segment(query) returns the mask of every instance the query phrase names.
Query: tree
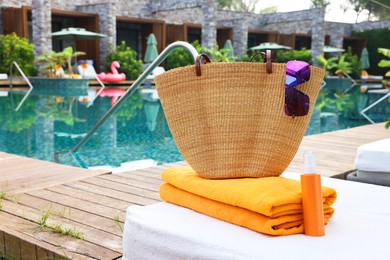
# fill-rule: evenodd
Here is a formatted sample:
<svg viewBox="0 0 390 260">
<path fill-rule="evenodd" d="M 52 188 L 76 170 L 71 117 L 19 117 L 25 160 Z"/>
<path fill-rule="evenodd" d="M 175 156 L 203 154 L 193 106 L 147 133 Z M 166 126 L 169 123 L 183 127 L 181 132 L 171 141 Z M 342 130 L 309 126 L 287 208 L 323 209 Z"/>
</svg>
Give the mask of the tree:
<svg viewBox="0 0 390 260">
<path fill-rule="evenodd" d="M 364 11 L 368 11 L 368 17 L 369 21 L 372 17 L 377 17 L 381 19 L 385 19 L 390 17 L 390 0 L 348 0 L 353 9 L 357 14 L 356 21 L 357 21 L 360 14 Z"/>
<path fill-rule="evenodd" d="M 256 4 L 257 5 L 259 1 L 257 0 L 217 0 L 217 7 L 222 9 L 226 9 L 230 10 L 248 12 L 255 12 L 256 8 Z"/>
<path fill-rule="evenodd" d="M 232 7 L 233 1 L 235 0 L 217 0 L 216 4 L 218 8 L 223 9 L 231 9 Z"/>
<path fill-rule="evenodd" d="M 328 0 L 311 0 L 311 8 L 326 8 L 330 3 L 330 1 Z"/>
<path fill-rule="evenodd" d="M 272 7 L 268 7 L 260 10 L 260 14 L 266 14 L 277 13 L 278 9 L 277 6 L 270 6 Z"/>
</svg>

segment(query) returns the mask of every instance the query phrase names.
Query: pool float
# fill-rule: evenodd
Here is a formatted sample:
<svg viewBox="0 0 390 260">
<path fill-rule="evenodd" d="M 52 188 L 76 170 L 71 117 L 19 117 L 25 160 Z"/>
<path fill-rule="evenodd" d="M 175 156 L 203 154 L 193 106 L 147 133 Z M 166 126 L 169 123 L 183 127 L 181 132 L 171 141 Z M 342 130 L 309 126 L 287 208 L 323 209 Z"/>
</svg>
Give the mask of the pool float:
<svg viewBox="0 0 390 260">
<path fill-rule="evenodd" d="M 124 95 L 125 91 L 125 89 L 117 88 L 111 88 L 109 89 L 105 89 L 98 95 L 101 97 L 111 97 L 111 105 L 113 106 L 115 104 L 119 97 Z M 97 93 L 100 90 L 96 90 Z"/>
<path fill-rule="evenodd" d="M 118 82 L 123 81 L 126 79 L 126 75 L 123 73 L 118 74 L 117 68 L 121 67 L 117 61 L 113 61 L 111 64 L 110 68 L 112 73 L 107 73 L 103 72 L 97 75 L 97 76 L 101 81 L 108 82 Z"/>
</svg>

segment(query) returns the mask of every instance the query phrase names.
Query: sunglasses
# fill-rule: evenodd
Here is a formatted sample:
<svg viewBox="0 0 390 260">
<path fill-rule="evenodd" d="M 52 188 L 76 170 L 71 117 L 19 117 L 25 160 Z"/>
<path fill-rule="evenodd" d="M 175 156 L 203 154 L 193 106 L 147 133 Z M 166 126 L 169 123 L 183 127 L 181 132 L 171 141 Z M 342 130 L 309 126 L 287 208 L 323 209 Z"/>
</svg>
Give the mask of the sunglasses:
<svg viewBox="0 0 390 260">
<path fill-rule="evenodd" d="M 288 61 L 286 65 L 286 73 L 285 96 L 285 105 L 284 107 L 286 115 L 294 117 L 295 116 L 303 116 L 308 114 L 309 108 L 310 103 L 309 96 L 302 92 L 296 89 L 296 86 L 306 82 L 310 79 L 310 67 L 308 63 L 301 61 L 292 60 L 294 61 Z"/>
</svg>

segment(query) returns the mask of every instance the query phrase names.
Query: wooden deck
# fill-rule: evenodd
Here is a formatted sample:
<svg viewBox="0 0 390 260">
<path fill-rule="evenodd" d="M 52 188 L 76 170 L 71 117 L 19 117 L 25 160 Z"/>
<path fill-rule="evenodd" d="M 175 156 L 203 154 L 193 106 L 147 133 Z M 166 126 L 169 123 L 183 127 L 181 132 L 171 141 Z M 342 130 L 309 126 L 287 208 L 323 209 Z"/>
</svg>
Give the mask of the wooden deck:
<svg viewBox="0 0 390 260">
<path fill-rule="evenodd" d="M 0 259 L 3 254 L 13 259 L 52 259 L 56 258 L 85 259 L 115 259 L 121 257 L 122 227 L 124 221 L 126 208 L 132 204 L 147 205 L 159 202 L 158 188 L 161 183 L 160 175 L 163 170 L 176 165 L 186 165 L 185 161 L 124 173 L 113 174 L 103 171 L 93 171 L 30 159 L 0 152 Z M 390 137 L 390 130 L 386 130 L 383 123 L 305 137 L 295 158 L 287 170 L 301 172 L 303 165 L 302 155 L 304 150 L 312 150 L 316 152 L 318 172 L 326 176 L 336 176 L 341 177 L 354 169 L 354 161 L 357 147 L 362 144 Z M 43 224 L 42 218 L 47 210 L 51 211 L 45 225 L 64 230 L 67 229 L 81 232 L 84 238 L 78 239 L 71 236 L 57 233 L 47 228 L 41 228 L 39 223 Z"/>
</svg>

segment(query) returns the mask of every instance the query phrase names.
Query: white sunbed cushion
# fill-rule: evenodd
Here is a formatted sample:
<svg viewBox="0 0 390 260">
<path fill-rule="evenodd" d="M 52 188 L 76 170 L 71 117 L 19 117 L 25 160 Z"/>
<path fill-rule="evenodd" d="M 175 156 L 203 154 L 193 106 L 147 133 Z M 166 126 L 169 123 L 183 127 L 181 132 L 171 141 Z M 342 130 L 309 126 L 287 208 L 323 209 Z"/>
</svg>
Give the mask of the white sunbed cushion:
<svg viewBox="0 0 390 260">
<path fill-rule="evenodd" d="M 389 139 L 385 139 L 366 144 L 359 146 L 355 162 L 355 165 L 358 170 L 366 171 L 381 172 L 386 172 L 390 173 L 390 137 Z"/>
</svg>

